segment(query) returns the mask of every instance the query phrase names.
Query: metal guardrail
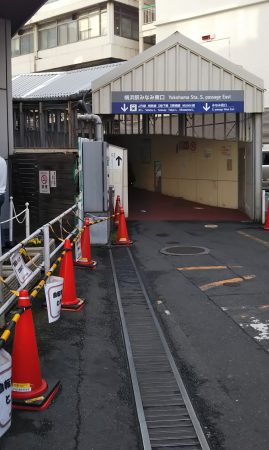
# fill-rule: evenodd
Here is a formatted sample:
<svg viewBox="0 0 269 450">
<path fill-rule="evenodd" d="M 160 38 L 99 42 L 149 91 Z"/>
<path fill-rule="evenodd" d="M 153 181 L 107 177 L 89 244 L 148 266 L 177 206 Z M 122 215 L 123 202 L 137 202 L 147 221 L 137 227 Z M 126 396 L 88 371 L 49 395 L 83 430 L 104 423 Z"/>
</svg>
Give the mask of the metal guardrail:
<svg viewBox="0 0 269 450">
<path fill-rule="evenodd" d="M 40 247 L 41 261 L 37 261 L 36 255 L 29 260 L 26 265 L 33 269 L 32 273 L 25 284 L 19 286 L 17 289 L 22 289 L 30 285 L 42 271 L 48 272 L 51 266 L 51 262 L 54 257 L 64 245 L 64 239 L 70 239 L 70 238 L 76 234 L 78 230 L 77 226 L 67 233 L 69 234 L 63 239 L 58 237 L 59 244 L 55 248 L 51 249 L 51 241 L 50 230 L 53 230 L 52 226 L 58 221 L 62 230 L 62 219 L 69 214 L 74 213 L 77 209 L 78 213 L 76 216 L 78 221 L 82 220 L 78 205 L 75 204 L 71 207 L 55 218 L 35 231 L 0 257 L 0 276 L 2 277 L 4 269 L 3 264 L 10 259 L 13 254 L 25 248 L 29 242 L 38 237 L 43 236 L 43 245 L 41 241 Z M 13 302 L 17 297 L 12 291 L 10 297 L 4 301 L 2 292 L 3 282 L 0 285 L 0 324 L 6 311 L 12 306 Z M 8 277 L 5 281 L 6 281 L 10 278 Z"/>
</svg>

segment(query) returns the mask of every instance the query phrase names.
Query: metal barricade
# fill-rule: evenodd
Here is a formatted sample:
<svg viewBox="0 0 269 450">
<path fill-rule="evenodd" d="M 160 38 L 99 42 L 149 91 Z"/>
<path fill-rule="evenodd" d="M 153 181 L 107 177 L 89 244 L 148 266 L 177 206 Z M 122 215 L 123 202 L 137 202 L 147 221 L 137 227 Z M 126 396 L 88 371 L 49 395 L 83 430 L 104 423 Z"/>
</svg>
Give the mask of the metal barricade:
<svg viewBox="0 0 269 450">
<path fill-rule="evenodd" d="M 15 290 L 20 290 L 27 287 L 36 281 L 37 276 L 40 276 L 41 272 L 48 272 L 51 266 L 52 261 L 61 248 L 63 247 L 64 243 L 63 239 L 59 239 L 60 243 L 56 246 L 54 245 L 51 249 L 51 240 L 50 231 L 55 223 L 59 222 L 60 229 L 62 230 L 62 219 L 70 213 L 75 213 L 77 223 L 81 222 L 81 213 L 77 204 L 76 204 L 52 220 L 35 231 L 31 234 L 27 233 L 27 237 L 8 251 L 2 255 L 0 253 L 0 276 L 3 277 L 3 264 L 15 253 L 26 247 L 29 242 L 38 237 L 42 236 L 42 242 L 40 246 L 40 253 L 35 255 L 27 264 L 29 266 L 33 269 L 31 275 L 25 284 L 18 286 L 18 281 Z M 4 299 L 3 294 L 0 298 L 0 325 L 4 317 L 6 311 L 12 306 L 16 296 L 13 294 Z M 65 239 L 69 239 L 77 233 L 77 224 L 65 237 Z M 3 283 L 0 283 L 0 292 L 3 292 Z M 13 282 L 8 277 L 9 283 Z M 13 273 L 13 278 L 16 278 Z M 1 247 L 1 240 L 0 242 L 0 249 Z"/>
</svg>

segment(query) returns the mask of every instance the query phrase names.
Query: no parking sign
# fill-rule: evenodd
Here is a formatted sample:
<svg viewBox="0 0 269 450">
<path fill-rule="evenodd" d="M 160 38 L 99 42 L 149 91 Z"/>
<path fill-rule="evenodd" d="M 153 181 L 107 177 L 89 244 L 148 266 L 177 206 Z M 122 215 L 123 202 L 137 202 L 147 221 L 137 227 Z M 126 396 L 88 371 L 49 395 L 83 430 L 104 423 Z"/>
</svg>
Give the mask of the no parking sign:
<svg viewBox="0 0 269 450">
<path fill-rule="evenodd" d="M 39 171 L 39 192 L 45 194 L 50 194 L 50 172 L 48 171 Z"/>
</svg>

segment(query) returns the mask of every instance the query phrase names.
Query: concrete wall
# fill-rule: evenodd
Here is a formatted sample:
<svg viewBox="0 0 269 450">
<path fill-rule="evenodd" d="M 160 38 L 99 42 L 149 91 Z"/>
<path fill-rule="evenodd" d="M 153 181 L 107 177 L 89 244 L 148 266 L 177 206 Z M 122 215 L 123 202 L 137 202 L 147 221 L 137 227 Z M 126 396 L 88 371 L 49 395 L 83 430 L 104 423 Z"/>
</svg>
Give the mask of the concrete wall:
<svg viewBox="0 0 269 450">
<path fill-rule="evenodd" d="M 126 137 L 122 138 L 122 145 L 129 149 L 128 156 L 131 162 L 136 179 L 135 186 L 152 191 L 154 190 L 154 161 L 160 161 L 162 166 L 162 193 L 168 195 L 176 197 L 182 197 L 188 200 L 209 205 L 237 209 L 238 207 L 238 143 L 198 139 L 180 139 L 176 137 L 158 136 L 150 140 L 141 138 L 133 139 Z"/>
<path fill-rule="evenodd" d="M 50 49 L 42 50 L 38 50 L 38 25 L 45 23 L 46 20 L 54 20 L 61 19 L 67 13 L 80 15 L 83 11 L 100 4 L 100 1 L 92 0 L 60 0 L 56 1 L 45 5 L 26 23 L 32 26 L 34 33 L 34 52 L 29 54 L 18 56 L 12 58 L 12 75 L 35 72 L 55 70 L 55 69 L 62 70 L 66 67 L 74 65 L 85 65 L 94 61 L 114 59 L 127 60 L 137 55 L 139 48 L 139 42 L 121 37 L 114 34 L 114 6 L 113 2 L 107 2 L 107 35 L 100 36 L 64 45 L 57 46 Z M 124 4 L 138 7 L 138 0 L 123 0 Z"/>
<path fill-rule="evenodd" d="M 186 19 L 194 17 L 207 15 L 213 13 L 236 8 L 241 7 L 253 5 L 263 2 L 254 0 L 218 0 L 217 2 L 214 0 L 203 0 L 203 3 L 199 0 L 193 0 L 190 2 L 184 2 L 184 8 L 180 7 L 178 0 L 169 0 L 169 8 L 166 0 L 155 0 L 156 8 L 156 21 L 171 21 L 172 18 L 176 20 L 179 19 Z"/>
<path fill-rule="evenodd" d="M 14 76 L 18 74 L 45 71 L 49 71 L 53 69 L 63 70 L 66 66 L 83 64 L 94 61 L 111 58 L 126 60 L 135 56 L 138 52 L 138 43 L 115 35 L 111 41 L 108 35 L 60 46 L 51 49 L 41 50 L 38 51 L 38 59 L 35 58 L 34 53 L 18 56 L 12 58 L 12 75 Z"/>
</svg>

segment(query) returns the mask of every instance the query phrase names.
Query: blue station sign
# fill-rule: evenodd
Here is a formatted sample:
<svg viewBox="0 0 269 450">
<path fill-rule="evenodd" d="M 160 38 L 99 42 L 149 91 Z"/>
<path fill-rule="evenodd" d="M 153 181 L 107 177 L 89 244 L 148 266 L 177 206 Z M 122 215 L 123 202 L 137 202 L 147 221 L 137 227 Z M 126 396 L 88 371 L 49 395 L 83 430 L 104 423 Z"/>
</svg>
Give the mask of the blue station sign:
<svg viewBox="0 0 269 450">
<path fill-rule="evenodd" d="M 112 92 L 112 114 L 163 114 L 212 113 L 237 113 L 244 112 L 244 90 L 226 90 L 224 91 L 168 91 L 164 92 L 160 91 L 145 91 L 147 92 L 135 91 L 130 92 L 116 91 Z"/>
</svg>

